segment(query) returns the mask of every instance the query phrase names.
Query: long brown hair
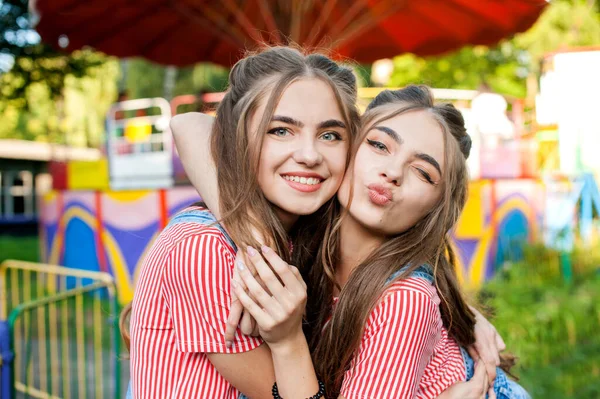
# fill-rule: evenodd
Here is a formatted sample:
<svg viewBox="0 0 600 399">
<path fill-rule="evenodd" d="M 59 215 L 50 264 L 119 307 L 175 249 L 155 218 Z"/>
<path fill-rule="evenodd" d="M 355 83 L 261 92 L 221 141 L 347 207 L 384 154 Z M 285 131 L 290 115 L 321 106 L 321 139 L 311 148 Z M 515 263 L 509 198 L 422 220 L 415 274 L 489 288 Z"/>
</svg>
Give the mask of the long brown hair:
<svg viewBox="0 0 600 399">
<path fill-rule="evenodd" d="M 304 54 L 297 49 L 289 47 L 272 47 L 257 53 L 250 54 L 235 64 L 229 75 L 229 89 L 218 107 L 212 134 L 212 154 L 216 164 L 222 221 L 234 241 L 240 245 L 248 244 L 257 245 L 252 239 L 252 229 L 258 231 L 285 260 L 290 261 L 289 239 L 294 241 L 294 263 L 299 265 L 306 264 L 308 255 L 316 253 L 319 241 L 315 239 L 314 233 L 323 234 L 327 214 L 331 212 L 334 199 L 325 204 L 315 215 L 301 217 L 292 233 L 286 231 L 257 183 L 257 174 L 263 138 L 281 96 L 290 84 L 302 78 L 317 78 L 328 84 L 334 94 L 348 130 L 350 145 L 358 130 L 359 116 L 355 105 L 357 96 L 356 79 L 351 69 L 343 67 L 321 54 Z M 250 119 L 261 103 L 267 104 L 257 132 L 249 132 Z"/>
<path fill-rule="evenodd" d="M 397 278 L 404 278 L 423 263 L 433 266 L 436 287 L 442 299 L 440 306 L 443 322 L 449 333 L 462 347 L 474 343 L 474 315 L 469 308 L 461 293 L 455 273 L 454 254 L 450 245 L 449 232 L 457 221 L 467 199 L 468 177 L 465 160 L 470 150 L 470 139 L 466 132 L 462 115 L 450 104 L 435 104 L 430 90 L 423 86 L 410 86 L 401 90 L 381 92 L 370 104 L 363 118 L 362 137 L 375 125 L 401 114 L 417 110 L 425 110 L 433 116 L 444 132 L 444 153 L 446 166 L 443 173 L 443 196 L 433 209 L 410 229 L 387 240 L 355 269 L 340 292 L 339 300 L 330 319 L 335 282 L 334 275 L 335 266 L 340 258 L 340 225 L 344 214 L 339 206 L 319 252 L 319 260 L 311 272 L 308 297 L 309 333 L 314 361 L 318 374 L 326 384 L 328 396 L 338 397 L 343 377 L 360 343 L 368 315 L 383 293 L 391 275 L 407 265 L 408 269 Z M 363 140 L 360 139 L 354 149 L 353 154 Z M 352 166 L 347 173 L 352 173 Z"/>
<path fill-rule="evenodd" d="M 334 208 L 335 199 L 331 199 L 314 214 L 301 217 L 290 232 L 286 232 L 271 206 L 264 196 L 256 179 L 263 137 L 281 96 L 287 87 L 296 80 L 304 78 L 319 78 L 330 86 L 334 94 L 346 125 L 351 146 L 357 134 L 360 118 L 356 107 L 357 93 L 356 79 L 352 70 L 337 64 L 325 55 L 317 53 L 308 54 L 289 46 L 267 47 L 257 52 L 249 53 L 234 65 L 229 76 L 229 89 L 218 107 L 212 133 L 211 152 L 217 168 L 220 208 L 223 213 L 222 221 L 233 240 L 239 245 L 257 245 L 252 236 L 253 229 L 261 233 L 269 245 L 273 246 L 284 259 L 295 265 L 311 265 L 324 233 L 326 224 Z M 249 131 L 250 119 L 263 100 L 267 102 L 257 133 L 253 134 Z M 129 334 L 125 321 L 130 308 L 129 304 L 122 313 L 120 321 L 122 336 L 129 349 Z M 290 240 L 294 243 L 293 260 L 290 259 Z"/>
</svg>

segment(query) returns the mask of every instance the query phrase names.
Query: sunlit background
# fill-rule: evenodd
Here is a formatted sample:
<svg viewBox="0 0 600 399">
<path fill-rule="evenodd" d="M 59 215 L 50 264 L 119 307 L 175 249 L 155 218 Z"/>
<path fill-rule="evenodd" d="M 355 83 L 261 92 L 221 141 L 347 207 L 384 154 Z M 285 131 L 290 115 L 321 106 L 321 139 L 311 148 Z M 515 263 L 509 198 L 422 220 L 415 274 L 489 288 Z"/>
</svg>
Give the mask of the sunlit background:
<svg viewBox="0 0 600 399">
<path fill-rule="evenodd" d="M 600 5 L 596 0 L 424 1 L 216 1 L 194 0 L 139 2 L 124 1 L 0 0 L 0 263 L 0 398 L 115 398 L 127 388 L 129 365 L 117 324 L 120 309 L 132 300 L 138 268 L 146 250 L 173 214 L 198 198 L 186 177 L 173 144 L 168 124 L 172 115 L 193 110 L 213 114 L 226 89 L 229 67 L 257 42 L 298 45 L 326 50 L 355 70 L 360 85 L 359 104 L 363 108 L 381 90 L 419 82 L 432 86 L 439 101 L 450 101 L 463 112 L 474 144 L 469 162 L 471 180 L 469 200 L 453 237 L 459 257 L 458 276 L 466 290 L 489 311 L 490 317 L 519 361 L 516 374 L 534 398 L 600 398 L 600 246 L 598 242 L 600 199 L 597 182 L 600 175 Z"/>
</svg>

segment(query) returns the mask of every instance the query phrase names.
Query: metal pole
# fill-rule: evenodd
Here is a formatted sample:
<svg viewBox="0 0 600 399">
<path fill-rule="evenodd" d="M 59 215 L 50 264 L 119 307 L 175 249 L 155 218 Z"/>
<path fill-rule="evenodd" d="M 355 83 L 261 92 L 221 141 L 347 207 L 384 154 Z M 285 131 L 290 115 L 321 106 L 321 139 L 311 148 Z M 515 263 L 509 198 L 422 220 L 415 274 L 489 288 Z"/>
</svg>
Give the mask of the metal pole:
<svg viewBox="0 0 600 399">
<path fill-rule="evenodd" d="M 8 399 L 12 399 L 15 398 L 14 391 L 14 364 L 13 366 L 14 353 L 11 348 L 10 329 L 9 323 L 5 320 L 1 320 L 0 323 L 0 367 L 1 371 L 0 376 L 0 397 Z"/>
</svg>

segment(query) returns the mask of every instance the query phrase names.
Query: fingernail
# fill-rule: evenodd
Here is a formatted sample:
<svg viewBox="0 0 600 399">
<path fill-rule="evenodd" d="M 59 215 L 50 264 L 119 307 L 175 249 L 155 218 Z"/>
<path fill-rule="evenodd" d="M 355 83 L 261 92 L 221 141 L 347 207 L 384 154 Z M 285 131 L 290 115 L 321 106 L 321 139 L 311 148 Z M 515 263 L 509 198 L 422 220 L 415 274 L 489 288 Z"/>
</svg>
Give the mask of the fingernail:
<svg viewBox="0 0 600 399">
<path fill-rule="evenodd" d="M 248 245 L 247 250 L 248 255 L 253 256 L 257 255 L 257 253 L 255 249 L 253 247 L 249 246 Z"/>
<path fill-rule="evenodd" d="M 267 253 L 272 250 L 268 247 L 269 246 L 263 245 L 262 244 L 261 249 L 263 253 Z"/>
<path fill-rule="evenodd" d="M 232 341 L 226 341 L 226 346 L 229 348 L 231 348 L 232 345 Z"/>
<path fill-rule="evenodd" d="M 245 269 L 245 266 L 243 262 L 239 261 L 236 262 L 236 263 L 239 270 L 242 271 Z"/>
<path fill-rule="evenodd" d="M 233 287 L 237 287 L 238 285 L 238 283 L 234 280 L 232 280 L 232 283 Z"/>
</svg>

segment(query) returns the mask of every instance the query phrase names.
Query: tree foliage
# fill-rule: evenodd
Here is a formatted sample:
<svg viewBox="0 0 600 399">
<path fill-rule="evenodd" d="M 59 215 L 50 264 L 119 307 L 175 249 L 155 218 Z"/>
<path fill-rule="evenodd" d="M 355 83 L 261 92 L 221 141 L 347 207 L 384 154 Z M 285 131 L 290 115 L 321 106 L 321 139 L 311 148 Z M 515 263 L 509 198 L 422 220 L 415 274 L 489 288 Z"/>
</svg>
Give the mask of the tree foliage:
<svg viewBox="0 0 600 399">
<path fill-rule="evenodd" d="M 226 89 L 228 77 L 228 69 L 213 64 L 201 63 L 194 66 L 178 69 L 173 94 L 175 96 L 186 94 L 196 94 L 200 92 L 218 92 Z M 159 97 L 164 96 L 164 84 L 166 68 L 165 66 L 155 64 L 142 59 L 134 59 L 127 62 L 127 76 L 126 87 L 131 98 Z"/>
<path fill-rule="evenodd" d="M 0 0 L 0 118 L 3 122 L 0 126 L 0 138 L 14 138 L 57 142 L 78 145 L 99 145 L 104 114 L 116 95 L 116 80 L 118 73 L 117 62 L 100 53 L 90 50 L 83 50 L 68 54 L 63 53 L 42 42 L 32 26 L 31 19 L 27 6 L 28 0 Z"/>
<path fill-rule="evenodd" d="M 90 75 L 95 69 L 106 62 L 107 57 L 99 53 L 91 51 L 78 51 L 71 54 L 65 54 L 40 41 L 39 36 L 33 29 L 31 25 L 31 16 L 27 7 L 28 0 L 0 0 L 0 54 L 5 61 L 0 66 L 0 73 L 4 72 L 0 77 L 2 99 L 6 101 L 12 101 L 14 106 L 28 109 L 30 105 L 27 93 L 28 89 L 39 82 L 46 85 L 50 97 L 55 100 L 62 95 L 66 77 L 71 76 L 78 78 Z"/>
<path fill-rule="evenodd" d="M 600 45 L 600 10 L 597 2 L 588 0 L 553 0 L 533 27 L 525 33 L 519 34 L 491 48 L 483 46 L 467 46 L 453 53 L 438 57 L 423 58 L 408 54 L 394 57 L 395 68 L 389 83 L 390 86 L 401 86 L 411 83 L 419 82 L 442 88 L 476 89 L 485 84 L 500 93 L 521 97 L 526 96 L 526 80 L 528 76 L 538 73 L 541 58 L 549 52 L 574 47 Z"/>
</svg>

